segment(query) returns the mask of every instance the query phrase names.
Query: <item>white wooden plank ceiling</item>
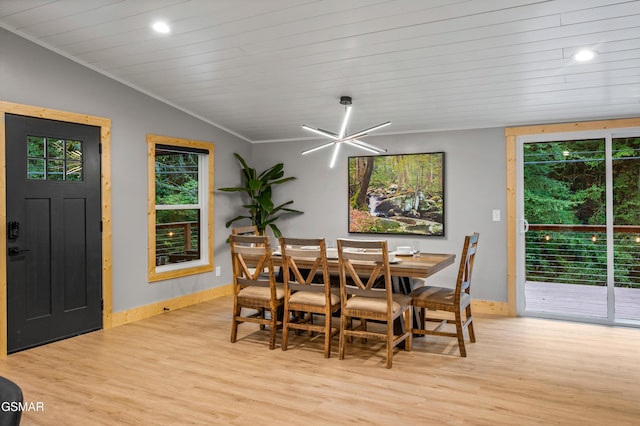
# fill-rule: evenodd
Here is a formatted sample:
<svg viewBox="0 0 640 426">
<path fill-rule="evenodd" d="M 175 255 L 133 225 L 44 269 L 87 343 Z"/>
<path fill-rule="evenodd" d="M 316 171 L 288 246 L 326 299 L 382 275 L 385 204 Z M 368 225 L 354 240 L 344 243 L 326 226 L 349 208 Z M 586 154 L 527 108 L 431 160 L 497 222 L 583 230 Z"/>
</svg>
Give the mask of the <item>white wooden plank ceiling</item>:
<svg viewBox="0 0 640 426">
<path fill-rule="evenodd" d="M 0 0 L 0 26 L 253 142 L 311 138 L 301 124 L 337 130 L 345 110 L 338 102 L 341 95 L 354 97 L 350 128 L 361 129 L 389 120 L 393 123 L 379 134 L 493 127 L 640 116 L 640 1 L 590 0 L 315 0 Z M 596 59 L 578 64 L 571 55 L 584 46 L 597 51 Z M 165 19 L 173 30 L 166 36 L 151 30 L 152 22 Z"/>
</svg>

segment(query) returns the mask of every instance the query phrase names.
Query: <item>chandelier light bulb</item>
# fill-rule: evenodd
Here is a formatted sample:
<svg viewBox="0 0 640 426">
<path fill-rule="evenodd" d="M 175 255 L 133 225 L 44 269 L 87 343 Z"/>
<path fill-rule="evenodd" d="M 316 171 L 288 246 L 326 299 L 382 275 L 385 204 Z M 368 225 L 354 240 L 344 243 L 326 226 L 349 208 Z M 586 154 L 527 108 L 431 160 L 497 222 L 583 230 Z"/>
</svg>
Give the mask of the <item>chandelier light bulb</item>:
<svg viewBox="0 0 640 426">
<path fill-rule="evenodd" d="M 301 155 L 305 155 L 317 151 L 335 144 L 334 150 L 330 164 L 330 168 L 333 168 L 336 162 L 340 146 L 342 142 L 374 154 L 378 154 L 388 151 L 357 139 L 366 136 L 371 132 L 380 128 L 385 127 L 392 123 L 389 121 L 352 134 L 347 134 L 347 126 L 352 110 L 352 99 L 348 96 L 342 96 L 340 99 L 340 104 L 345 106 L 345 114 L 338 134 L 321 129 L 311 127 L 306 125 L 302 125 L 303 129 L 331 139 L 333 141 L 302 151 Z"/>
</svg>

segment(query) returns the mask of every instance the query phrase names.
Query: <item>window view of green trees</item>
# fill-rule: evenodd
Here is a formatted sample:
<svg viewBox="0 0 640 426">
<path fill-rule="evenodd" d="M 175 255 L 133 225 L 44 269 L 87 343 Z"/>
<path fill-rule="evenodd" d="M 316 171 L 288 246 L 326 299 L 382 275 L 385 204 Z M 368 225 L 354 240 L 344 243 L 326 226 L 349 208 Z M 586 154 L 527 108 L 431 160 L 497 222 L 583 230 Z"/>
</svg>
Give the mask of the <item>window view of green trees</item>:
<svg viewBox="0 0 640 426">
<path fill-rule="evenodd" d="M 190 260 L 199 254 L 199 237 L 200 209 L 192 207 L 199 205 L 199 154 L 195 153 L 175 151 L 157 148 L 155 166 L 156 204 L 156 254 L 160 256 L 164 255 L 171 256 L 170 262 Z M 162 263 L 170 261 L 163 258 Z"/>
<path fill-rule="evenodd" d="M 606 285 L 606 168 L 604 139 L 592 139 L 544 143 L 529 143 L 524 145 L 524 203 L 525 217 L 533 229 L 527 233 L 526 264 L 527 280 L 582 284 Z M 640 275 L 637 265 L 640 249 L 640 218 L 640 138 L 615 138 L 612 144 L 613 180 L 614 272 L 616 285 L 639 285 Z M 542 229 L 535 225 L 577 225 L 573 227 Z"/>
<path fill-rule="evenodd" d="M 82 141 L 68 140 L 56 138 L 39 136 L 28 136 L 27 141 L 27 178 L 31 180 L 53 180 L 82 181 L 82 171 L 83 167 L 82 158 Z"/>
<path fill-rule="evenodd" d="M 194 153 L 178 152 L 173 152 L 159 149 L 156 153 L 156 205 L 189 205 L 198 204 L 198 154 Z"/>
</svg>

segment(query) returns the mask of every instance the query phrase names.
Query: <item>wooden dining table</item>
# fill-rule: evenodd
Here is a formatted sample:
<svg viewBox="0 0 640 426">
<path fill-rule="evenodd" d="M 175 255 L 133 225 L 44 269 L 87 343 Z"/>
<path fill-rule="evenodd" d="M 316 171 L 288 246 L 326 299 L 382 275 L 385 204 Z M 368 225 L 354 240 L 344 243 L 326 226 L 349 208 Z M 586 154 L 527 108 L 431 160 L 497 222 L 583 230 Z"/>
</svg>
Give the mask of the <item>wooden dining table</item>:
<svg viewBox="0 0 640 426">
<path fill-rule="evenodd" d="M 408 295 L 412 290 L 412 278 L 419 278 L 426 279 L 430 277 L 454 263 L 456 256 L 455 254 L 434 253 L 421 253 L 419 257 L 415 257 L 412 255 L 396 255 L 394 261 L 390 263 L 390 270 L 392 277 L 393 292 Z M 332 286 L 339 273 L 339 266 L 338 259 L 333 257 L 328 257 L 327 262 L 328 270 L 332 277 Z M 374 266 L 370 263 L 353 264 L 358 272 L 368 272 L 373 270 Z M 401 315 L 394 323 L 395 334 L 401 334 L 405 327 L 403 318 Z M 275 267 L 282 267 L 282 259 L 279 252 L 277 251 L 273 253 L 272 260 Z M 295 262 L 299 268 L 312 267 L 314 261 L 305 262 L 304 259 L 299 259 Z M 417 311 L 413 311 L 413 323 L 414 327 L 418 327 L 419 321 L 419 315 Z M 283 279 L 280 275 L 278 281 Z M 337 286 L 340 283 L 336 281 Z"/>
<path fill-rule="evenodd" d="M 398 280 L 394 280 L 394 291 L 405 294 L 409 294 L 411 290 L 411 278 L 428 278 L 440 271 L 451 265 L 455 262 L 456 254 L 430 253 L 422 253 L 419 257 L 396 255 L 395 261 L 390 264 L 390 271 L 392 276 Z M 332 275 L 338 275 L 339 271 L 338 258 L 327 258 L 327 264 L 329 271 Z M 356 269 L 363 272 L 373 270 L 373 264 L 363 263 L 356 266 Z M 277 254 L 273 256 L 274 266 L 282 266 L 281 257 Z M 299 267 L 312 266 L 311 260 L 307 266 L 304 261 L 298 260 L 297 263 Z"/>
<path fill-rule="evenodd" d="M 396 254 L 395 259 L 390 265 L 390 270 L 392 277 L 393 292 L 408 295 L 412 290 L 412 278 L 419 278 L 426 279 L 451 265 L 455 262 L 456 254 L 430 253 L 421 253 L 419 257 L 399 255 Z M 332 276 L 332 284 L 339 273 L 339 264 L 337 258 L 330 257 L 326 260 L 329 272 Z M 365 272 L 372 271 L 375 266 L 370 263 L 364 263 L 360 264 L 353 264 L 358 272 Z M 394 326 L 396 334 L 401 334 L 405 327 L 402 315 L 394 322 Z M 277 251 L 272 258 L 274 266 L 282 266 L 282 259 Z M 297 259 L 296 264 L 302 268 L 312 266 L 313 261 L 309 261 L 307 265 L 303 259 Z M 414 327 L 418 327 L 419 321 L 419 316 L 418 311 L 414 311 L 413 316 Z"/>
</svg>

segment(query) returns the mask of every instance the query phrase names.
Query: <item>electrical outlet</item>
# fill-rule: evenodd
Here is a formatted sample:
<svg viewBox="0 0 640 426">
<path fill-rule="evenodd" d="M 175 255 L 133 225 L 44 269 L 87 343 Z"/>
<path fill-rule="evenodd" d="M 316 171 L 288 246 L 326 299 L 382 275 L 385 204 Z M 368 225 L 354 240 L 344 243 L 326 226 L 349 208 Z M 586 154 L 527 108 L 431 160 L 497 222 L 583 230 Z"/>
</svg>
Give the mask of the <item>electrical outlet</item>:
<svg viewBox="0 0 640 426">
<path fill-rule="evenodd" d="M 500 213 L 501 213 L 500 210 L 493 210 L 493 221 L 495 221 L 499 222 L 501 220 Z"/>
<path fill-rule="evenodd" d="M 215 275 L 217 276 L 221 276 L 221 268 L 220 266 L 216 266 L 215 271 Z"/>
</svg>

